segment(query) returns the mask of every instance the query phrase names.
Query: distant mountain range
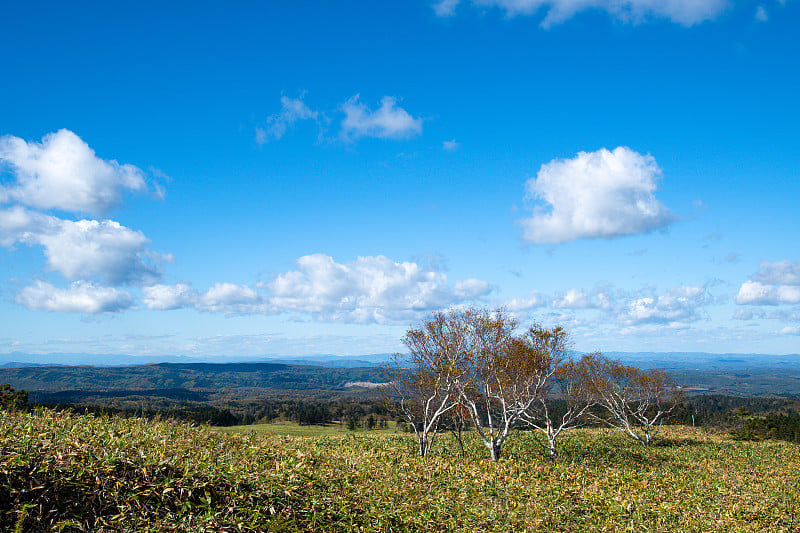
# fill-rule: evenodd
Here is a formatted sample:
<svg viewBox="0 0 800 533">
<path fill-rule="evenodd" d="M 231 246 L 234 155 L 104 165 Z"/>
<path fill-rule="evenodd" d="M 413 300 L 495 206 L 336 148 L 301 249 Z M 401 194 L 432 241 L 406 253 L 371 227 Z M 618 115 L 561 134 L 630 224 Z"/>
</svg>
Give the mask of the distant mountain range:
<svg viewBox="0 0 800 533">
<path fill-rule="evenodd" d="M 16 389 L 49 393 L 53 402 L 52 393 L 56 393 L 60 400 L 81 396 L 88 392 L 101 392 L 110 397 L 156 392 L 163 397 L 166 390 L 172 396 L 177 393 L 181 396 L 185 396 L 186 391 L 202 391 L 206 393 L 236 390 L 247 396 L 256 391 L 262 392 L 281 390 L 303 391 L 314 390 L 344 390 L 352 387 L 354 383 L 359 383 L 362 388 L 379 380 L 377 368 L 339 368 L 259 362 L 218 364 L 210 363 L 165 363 L 130 366 L 91 366 L 43 365 L 32 367 L 0 368 L 0 383 L 8 383 Z M 43 396 L 39 394 L 33 399 L 42 400 Z"/>
<path fill-rule="evenodd" d="M 7 361 L 0 363 L 0 384 L 8 383 L 16 389 L 24 389 L 32 393 L 31 400 L 43 402 L 73 402 L 90 398 L 122 398 L 144 396 L 188 400 L 198 394 L 237 397 L 283 394 L 295 395 L 327 391 L 338 394 L 355 389 L 367 389 L 383 379 L 377 367 L 388 359 L 389 354 L 375 354 L 351 357 L 320 355 L 304 357 L 263 357 L 259 359 L 211 358 L 196 362 L 185 358 L 125 357 L 78 354 L 51 354 L 26 361 L 25 354 L 14 353 L 3 356 Z M 714 354 L 693 352 L 645 353 L 609 352 L 608 356 L 641 368 L 660 368 L 670 371 L 677 382 L 691 392 L 754 396 L 759 395 L 800 396 L 800 355 L 730 354 Z"/>
<path fill-rule="evenodd" d="M 255 363 L 260 362 L 340 368 L 366 368 L 379 366 L 388 360 L 391 354 L 385 353 L 350 356 L 340 356 L 332 354 L 319 354 L 299 356 L 268 355 L 247 357 L 233 356 L 177 356 L 173 355 L 145 356 L 75 353 L 32 354 L 20 352 L 0 354 L 0 367 L 9 368 L 58 365 L 120 366 L 148 365 L 162 363 Z M 605 355 L 641 368 L 652 368 L 698 370 L 746 369 L 757 368 L 779 368 L 800 369 L 800 354 L 775 355 L 769 354 L 717 354 L 701 352 L 606 352 Z"/>
<path fill-rule="evenodd" d="M 268 355 L 247 357 L 222 355 L 216 356 L 182 356 L 172 355 L 144 356 L 109 354 L 63 353 L 33 354 L 21 352 L 0 354 L 0 368 L 12 368 L 61 365 L 66 366 L 96 366 L 101 367 L 149 365 L 163 363 L 176 363 L 180 364 L 201 363 L 223 364 L 230 363 L 274 363 L 342 368 L 355 368 L 376 367 L 387 361 L 391 355 L 387 353 L 352 356 L 341 356 L 330 354 L 320 354 L 301 356 Z"/>
<path fill-rule="evenodd" d="M 769 354 L 756 354 L 750 353 L 742 354 L 731 353 L 719 354 L 700 352 L 604 352 L 606 356 L 621 360 L 627 364 L 643 368 L 658 368 L 670 370 L 710 370 L 768 368 L 783 368 L 800 369 L 800 354 L 773 355 Z"/>
</svg>

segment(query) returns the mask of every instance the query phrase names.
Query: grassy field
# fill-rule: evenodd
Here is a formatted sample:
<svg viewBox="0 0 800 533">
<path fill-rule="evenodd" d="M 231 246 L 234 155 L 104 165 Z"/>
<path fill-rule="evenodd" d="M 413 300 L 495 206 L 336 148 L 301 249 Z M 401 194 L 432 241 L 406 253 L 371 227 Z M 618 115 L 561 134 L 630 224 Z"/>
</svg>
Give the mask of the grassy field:
<svg viewBox="0 0 800 533">
<path fill-rule="evenodd" d="M 531 434 L 513 435 L 500 462 L 492 463 L 475 440 L 468 441 L 466 457 L 456 453 L 451 437 L 444 434 L 428 458 L 415 457 L 410 435 L 364 432 L 295 437 L 253 432 L 227 434 L 168 421 L 81 416 L 44 410 L 34 414 L 0 412 L 0 531 L 49 531 L 343 531 L 800 531 L 800 446 L 780 441 L 737 442 L 722 434 L 709 434 L 689 428 L 669 428 L 666 440 L 648 449 L 608 430 L 580 430 L 565 438 L 562 457 L 555 461 L 543 456 Z"/>
<path fill-rule="evenodd" d="M 222 433 L 254 433 L 271 435 L 302 436 L 342 435 L 344 434 L 363 433 L 366 431 L 360 429 L 354 432 L 347 429 L 346 424 L 333 423 L 322 425 L 301 425 L 294 422 L 283 421 L 274 423 L 231 426 L 222 426 L 212 427 L 213 430 Z M 395 433 L 396 422 L 388 421 L 388 429 L 377 429 L 369 430 L 368 433 L 373 434 L 378 434 Z"/>
</svg>

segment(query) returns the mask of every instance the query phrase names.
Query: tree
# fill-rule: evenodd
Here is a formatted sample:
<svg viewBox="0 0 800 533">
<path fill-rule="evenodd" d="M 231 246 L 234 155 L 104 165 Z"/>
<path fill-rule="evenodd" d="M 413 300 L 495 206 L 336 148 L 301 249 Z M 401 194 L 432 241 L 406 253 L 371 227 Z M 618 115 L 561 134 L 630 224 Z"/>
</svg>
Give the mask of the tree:
<svg viewBox="0 0 800 533">
<path fill-rule="evenodd" d="M 467 313 L 460 311 L 436 312 L 418 327 L 410 329 L 402 339 L 409 351 L 408 355 L 395 354 L 390 363 L 382 368 L 382 374 L 389 384 L 384 389 L 389 405 L 394 404 L 401 419 L 411 426 L 417 438 L 419 455 L 425 457 L 433 445 L 442 416 L 457 405 L 458 393 L 455 384 L 463 367 L 458 363 L 464 358 L 466 337 Z"/>
<path fill-rule="evenodd" d="M 468 428 L 468 419 L 470 418 L 470 414 L 460 401 L 448 414 L 445 421 L 449 423 L 449 426 L 458 445 L 462 456 L 466 454 L 463 440 L 463 432 Z"/>
<path fill-rule="evenodd" d="M 23 390 L 15 391 L 10 384 L 0 385 L 0 409 L 8 411 L 14 411 L 19 409 L 23 409 L 27 406 L 28 400 L 28 393 Z"/>
<path fill-rule="evenodd" d="M 627 434 L 644 445 L 649 445 L 659 432 L 665 420 L 679 402 L 680 392 L 669 373 L 654 369 L 645 372 L 633 366 L 627 366 L 598 354 L 590 357 L 587 361 L 591 390 L 597 400 L 605 409 L 608 415 L 604 420 L 609 425 Z"/>
<path fill-rule="evenodd" d="M 470 309 L 467 315 L 467 329 L 469 350 L 459 362 L 464 366 L 464 372 L 460 372 L 457 384 L 461 403 L 467 408 L 476 431 L 489 451 L 492 459 L 499 460 L 503 444 L 513 429 L 524 423 L 524 416 L 543 393 L 547 380 L 551 376 L 550 354 L 543 350 L 538 338 L 545 330 L 536 325 L 520 337 L 513 334 L 519 323 L 502 309 L 493 311 Z"/>
<path fill-rule="evenodd" d="M 529 423 L 542 430 L 548 438 L 550 454 L 557 455 L 556 441 L 560 432 L 573 426 L 589 408 L 584 367 L 565 363 L 569 345 L 568 335 L 562 327 L 548 328 L 535 324 L 522 334 L 517 334 L 518 321 L 502 309 L 493 310 L 471 308 L 434 314 L 419 327 L 409 330 L 403 339 L 410 352 L 406 357 L 397 354 L 383 372 L 389 382 L 385 390 L 390 400 L 394 402 L 403 421 L 409 424 L 416 434 L 420 456 L 426 455 L 432 446 L 445 414 L 459 415 L 470 420 L 494 461 L 500 459 L 503 445 L 514 429 Z M 555 383 L 567 400 L 568 409 L 556 423 L 547 401 L 547 394 Z M 456 424 L 459 440 L 461 424 Z"/>
<path fill-rule="evenodd" d="M 542 432 L 546 439 L 545 449 L 554 458 L 558 456 L 558 438 L 562 432 L 585 425 L 591 408 L 596 404 L 589 385 L 588 362 L 592 356 L 585 356 L 578 361 L 566 359 L 567 343 L 559 337 L 563 334 L 558 329 L 544 335 L 545 344 L 551 346 L 551 377 L 546 388 L 525 416 L 526 422 L 532 427 Z M 551 393 L 554 389 L 559 398 L 553 399 Z"/>
</svg>

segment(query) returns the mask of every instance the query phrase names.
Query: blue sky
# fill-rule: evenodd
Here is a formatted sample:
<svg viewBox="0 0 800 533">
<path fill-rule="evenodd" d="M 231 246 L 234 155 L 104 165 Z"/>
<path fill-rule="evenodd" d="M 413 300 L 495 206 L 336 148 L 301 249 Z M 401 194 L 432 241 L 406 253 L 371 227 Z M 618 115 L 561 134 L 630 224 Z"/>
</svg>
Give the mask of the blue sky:
<svg viewBox="0 0 800 533">
<path fill-rule="evenodd" d="M 800 7 L 795 0 L 735 1 L 715 0 L 447 0 L 438 2 L 241 2 L 225 6 L 203 2 L 5 3 L 0 13 L 0 292 L 0 353 L 90 352 L 117 355 L 256 356 L 397 352 L 404 330 L 435 310 L 464 305 L 504 306 L 522 321 L 564 325 L 580 350 L 800 353 L 799 145 Z"/>
</svg>

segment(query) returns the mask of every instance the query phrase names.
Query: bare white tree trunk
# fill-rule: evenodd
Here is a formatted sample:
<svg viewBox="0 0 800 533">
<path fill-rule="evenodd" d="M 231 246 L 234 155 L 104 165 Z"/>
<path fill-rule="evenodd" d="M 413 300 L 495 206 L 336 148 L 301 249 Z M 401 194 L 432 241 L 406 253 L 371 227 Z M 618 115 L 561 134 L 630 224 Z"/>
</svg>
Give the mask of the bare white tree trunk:
<svg viewBox="0 0 800 533">
<path fill-rule="evenodd" d="M 584 417 L 592 407 L 593 402 L 587 398 L 576 402 L 572 399 L 568 399 L 567 409 L 560 417 L 554 416 L 549 407 L 546 398 L 540 397 L 537 403 L 537 409 L 525 414 L 525 419 L 529 426 L 543 433 L 547 442 L 545 448 L 549 455 L 554 458 L 558 457 L 558 439 L 562 432 L 584 426 Z"/>
<path fill-rule="evenodd" d="M 649 446 L 660 431 L 665 420 L 678 403 L 679 392 L 666 372 L 655 370 L 645 371 L 597 356 L 593 372 L 594 388 L 598 401 L 609 414 L 604 421 L 610 426 L 628 435 L 645 446 Z"/>
<path fill-rule="evenodd" d="M 421 412 L 417 412 L 408 406 L 405 398 L 401 400 L 401 417 L 412 426 L 417 440 L 420 457 L 425 457 L 433 445 L 438 429 L 439 421 L 443 415 L 457 405 L 452 399 L 452 393 L 441 395 L 441 391 L 437 389 L 434 394 L 425 399 Z"/>
<path fill-rule="evenodd" d="M 488 450 L 493 461 L 499 460 L 502 454 L 502 447 L 513 429 L 519 426 L 523 421 L 522 416 L 535 398 L 523 401 L 516 401 L 511 405 L 506 401 L 502 387 L 496 384 L 494 388 L 488 382 L 483 388 L 481 400 L 477 401 L 463 394 L 461 400 L 466 406 L 476 430 L 484 445 Z"/>
</svg>

